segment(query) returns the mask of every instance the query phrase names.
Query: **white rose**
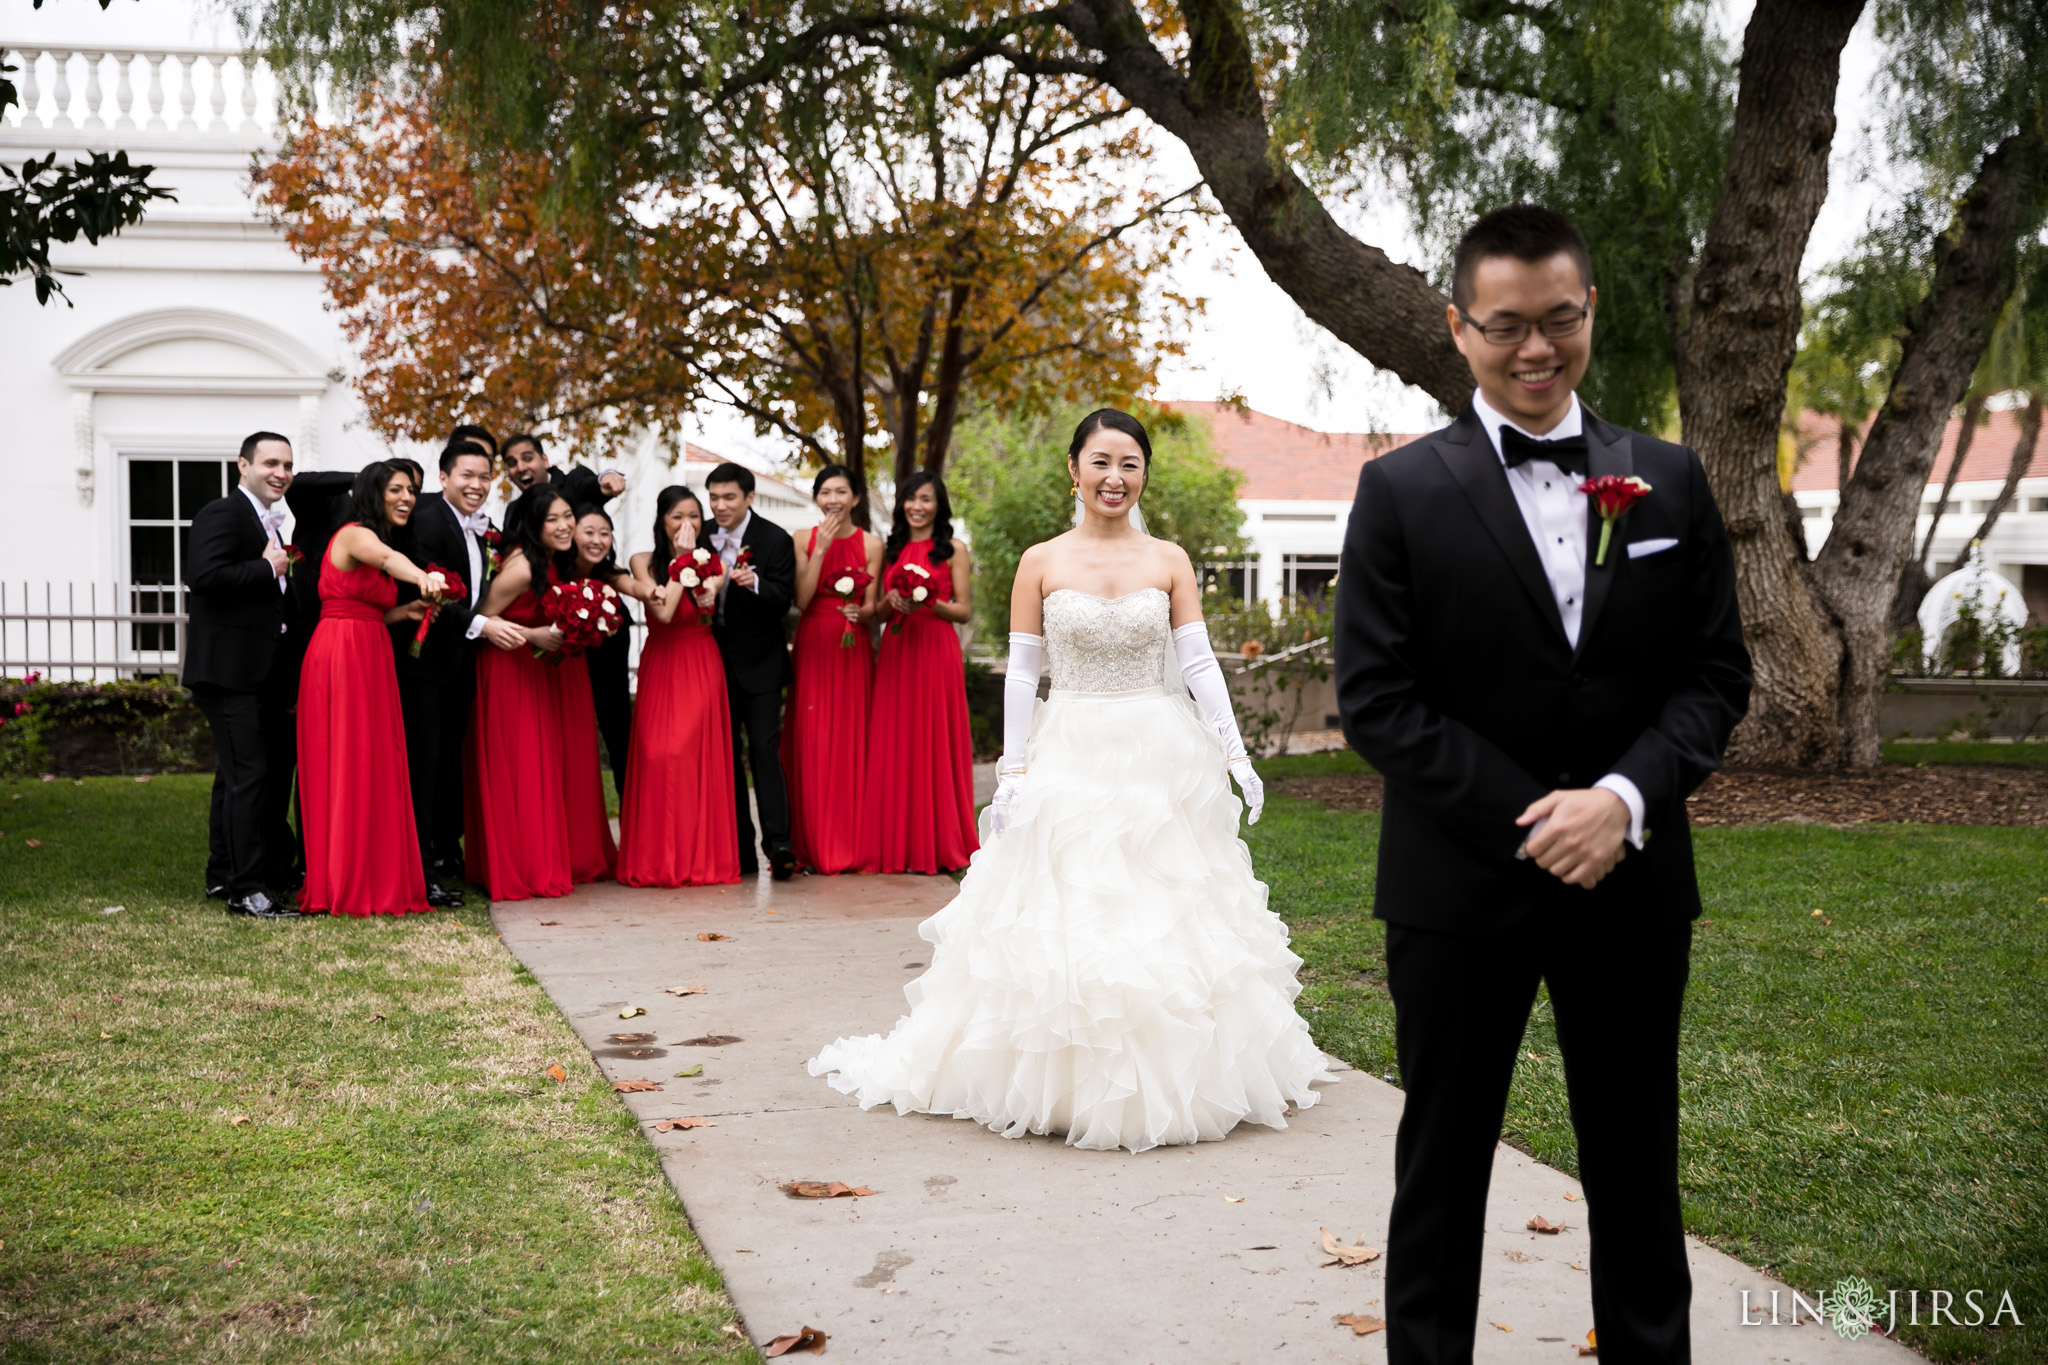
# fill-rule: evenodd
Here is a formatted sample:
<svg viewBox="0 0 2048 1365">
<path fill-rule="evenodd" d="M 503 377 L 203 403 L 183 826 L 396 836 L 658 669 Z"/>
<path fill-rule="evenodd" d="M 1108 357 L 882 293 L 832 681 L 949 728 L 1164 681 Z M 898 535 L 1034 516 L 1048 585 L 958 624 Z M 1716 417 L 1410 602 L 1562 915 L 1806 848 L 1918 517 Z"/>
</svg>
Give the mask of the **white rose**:
<svg viewBox="0 0 2048 1365">
<path fill-rule="evenodd" d="M 929 589 L 922 587 L 916 587 L 911 594 L 911 598 L 913 602 L 921 603 L 925 601 L 929 594 Z"/>
<path fill-rule="evenodd" d="M 906 564 L 906 568 L 921 577 L 928 578 L 931 576 L 928 571 L 921 566 L 916 564 Z"/>
<path fill-rule="evenodd" d="M 832 584 L 834 592 L 843 596 L 849 594 L 853 591 L 854 583 L 852 576 L 848 575 L 839 578 Z"/>
<path fill-rule="evenodd" d="M 700 578 L 694 569 L 684 569 L 678 579 L 681 586 L 694 589 L 700 585 Z"/>
<path fill-rule="evenodd" d="M 590 614 L 587 609 L 577 609 L 576 616 L 580 619 L 588 619 Z"/>
</svg>

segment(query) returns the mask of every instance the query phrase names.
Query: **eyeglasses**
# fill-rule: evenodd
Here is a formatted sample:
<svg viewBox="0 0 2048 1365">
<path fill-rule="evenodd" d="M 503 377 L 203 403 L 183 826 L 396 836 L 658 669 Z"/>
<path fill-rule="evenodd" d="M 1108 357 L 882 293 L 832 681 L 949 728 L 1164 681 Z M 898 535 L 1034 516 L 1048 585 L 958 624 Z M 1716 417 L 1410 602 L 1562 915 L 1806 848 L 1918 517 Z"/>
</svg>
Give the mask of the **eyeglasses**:
<svg viewBox="0 0 2048 1365">
<path fill-rule="evenodd" d="M 1522 321 L 1481 324 L 1460 308 L 1459 315 L 1467 326 L 1476 331 L 1491 345 L 1518 345 L 1528 337 L 1532 324 Z M 1534 325 L 1546 338 L 1560 339 L 1577 334 L 1590 316 L 1591 309 L 1589 305 L 1568 313 L 1549 315 Z"/>
</svg>

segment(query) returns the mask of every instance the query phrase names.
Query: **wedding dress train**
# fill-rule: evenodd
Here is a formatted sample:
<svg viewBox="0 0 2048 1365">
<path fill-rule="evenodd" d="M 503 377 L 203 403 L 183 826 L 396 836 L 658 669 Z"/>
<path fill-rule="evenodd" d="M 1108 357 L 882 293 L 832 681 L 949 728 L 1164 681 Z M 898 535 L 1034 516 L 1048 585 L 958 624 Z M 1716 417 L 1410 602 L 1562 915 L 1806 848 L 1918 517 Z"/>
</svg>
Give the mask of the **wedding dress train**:
<svg viewBox="0 0 2048 1365">
<path fill-rule="evenodd" d="M 887 1036 L 845 1037 L 823 1048 L 808 1069 L 862 1104 L 975 1119 L 1008 1137 L 1061 1132 L 1074 1147 L 1131 1150 L 1220 1139 L 1241 1121 L 1285 1128 L 1285 1111 L 1317 1102 L 1311 1084 L 1335 1080 L 1293 1005 L 1300 963 L 1236 832 L 1242 803 L 1229 787 L 1220 742 L 1180 689 L 1164 685 L 1170 642 L 1168 594 L 1154 587 L 1111 600 L 1061 588 L 1045 598 L 1044 629 L 1052 695 L 1038 706 L 1027 758 L 1028 778 L 1003 835 L 983 840 L 953 902 L 919 927 L 935 946 L 929 970 L 905 989 L 911 1010 Z"/>
</svg>

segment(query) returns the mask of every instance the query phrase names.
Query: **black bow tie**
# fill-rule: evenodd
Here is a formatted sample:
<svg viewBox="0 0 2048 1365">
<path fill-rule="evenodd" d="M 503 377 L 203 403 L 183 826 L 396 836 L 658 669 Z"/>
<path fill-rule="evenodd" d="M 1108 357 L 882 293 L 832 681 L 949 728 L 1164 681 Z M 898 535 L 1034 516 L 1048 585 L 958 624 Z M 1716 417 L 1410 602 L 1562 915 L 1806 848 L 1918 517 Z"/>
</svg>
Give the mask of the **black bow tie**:
<svg viewBox="0 0 2048 1365">
<path fill-rule="evenodd" d="M 1583 435 L 1551 440 L 1533 438 L 1510 426 L 1504 425 L 1499 430 L 1502 457 L 1507 467 L 1514 468 L 1532 459 L 1547 460 L 1564 470 L 1586 476 L 1588 468 L 1588 443 Z"/>
</svg>

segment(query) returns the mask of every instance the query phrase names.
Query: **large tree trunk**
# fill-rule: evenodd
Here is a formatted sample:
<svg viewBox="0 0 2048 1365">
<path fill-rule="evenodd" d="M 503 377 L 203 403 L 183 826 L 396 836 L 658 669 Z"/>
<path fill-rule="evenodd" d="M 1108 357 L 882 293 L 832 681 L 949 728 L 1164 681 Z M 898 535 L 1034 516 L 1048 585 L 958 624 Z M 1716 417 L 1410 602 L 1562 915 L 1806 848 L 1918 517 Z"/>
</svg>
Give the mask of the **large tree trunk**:
<svg viewBox="0 0 2048 1365">
<path fill-rule="evenodd" d="M 1798 267 L 1826 189 L 1841 54 L 1864 0 L 1759 0 L 1745 33 L 1737 109 L 1728 159 L 1677 350 L 1677 375 L 1684 434 L 1702 458 L 1729 532 L 1737 564 L 1739 605 L 1757 676 L 1749 713 L 1732 738 L 1731 758 L 1809 767 L 1830 762 L 1836 754 L 1835 701 L 1841 648 L 1810 586 L 1784 519 L 1776 468 L 1777 435 L 1802 314 Z"/>
<path fill-rule="evenodd" d="M 1452 342 L 1443 316 L 1448 300 L 1419 272 L 1352 236 L 1334 220 L 1315 194 L 1287 165 L 1282 149 L 1274 145 L 1259 93 L 1258 71 L 1238 0 L 1179 0 L 1189 37 L 1186 74 L 1155 46 L 1132 0 L 1073 0 L 1055 13 L 1077 43 L 1102 54 L 1101 78 L 1187 146 L 1205 182 L 1265 271 L 1309 316 L 1371 363 L 1422 389 L 1450 413 L 1461 410 L 1475 388 L 1468 366 Z"/>
<path fill-rule="evenodd" d="M 2019 483 L 2025 477 L 2037 447 L 2043 420 L 2043 399 L 2040 393 L 2029 393 L 2020 416 L 2018 438 L 2011 459 L 2005 482 L 1970 541 L 1965 543 L 1951 565 L 1951 573 L 1967 567 L 1971 545 L 1988 540 L 1998 521 L 2015 500 Z"/>
<path fill-rule="evenodd" d="M 1859 466 L 1813 569 L 1817 589 L 1839 624 L 1844 650 L 1838 720 L 1847 761 L 1860 767 L 1881 762 L 1878 705 L 1891 660 L 1888 624 L 1900 574 L 1912 547 L 1917 510 L 1947 419 L 1961 399 L 2014 282 L 2018 236 L 2037 222 L 2036 204 L 2048 146 L 2039 127 L 2027 124 L 1986 155 L 1952 225 L 1933 242 L 1933 286 L 1911 313 L 1887 398 L 1865 442 Z"/>
</svg>

